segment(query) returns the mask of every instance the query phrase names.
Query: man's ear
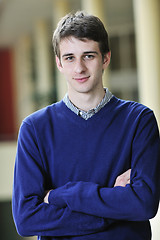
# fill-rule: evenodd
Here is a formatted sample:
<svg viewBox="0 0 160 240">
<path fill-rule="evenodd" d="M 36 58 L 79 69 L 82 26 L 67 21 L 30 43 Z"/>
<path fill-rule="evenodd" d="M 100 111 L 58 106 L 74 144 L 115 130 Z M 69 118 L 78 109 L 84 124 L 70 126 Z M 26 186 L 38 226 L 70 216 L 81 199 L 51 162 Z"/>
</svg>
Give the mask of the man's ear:
<svg viewBox="0 0 160 240">
<path fill-rule="evenodd" d="M 110 51 L 104 55 L 103 64 L 103 69 L 105 69 L 109 66 L 111 58 L 111 51 Z"/>
<path fill-rule="evenodd" d="M 58 68 L 61 73 L 63 69 L 63 68 L 60 60 L 57 55 L 56 57 L 56 62 L 57 68 Z"/>
</svg>

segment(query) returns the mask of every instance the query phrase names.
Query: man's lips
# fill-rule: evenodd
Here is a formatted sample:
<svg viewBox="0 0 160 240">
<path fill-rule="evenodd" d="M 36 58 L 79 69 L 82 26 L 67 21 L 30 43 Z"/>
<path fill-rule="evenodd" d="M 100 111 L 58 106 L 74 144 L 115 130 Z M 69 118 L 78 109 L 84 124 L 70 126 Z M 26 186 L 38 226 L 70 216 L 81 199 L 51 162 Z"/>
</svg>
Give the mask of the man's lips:
<svg viewBox="0 0 160 240">
<path fill-rule="evenodd" d="M 75 77 L 74 80 L 75 80 L 82 83 L 88 80 L 90 76 L 86 77 Z"/>
</svg>

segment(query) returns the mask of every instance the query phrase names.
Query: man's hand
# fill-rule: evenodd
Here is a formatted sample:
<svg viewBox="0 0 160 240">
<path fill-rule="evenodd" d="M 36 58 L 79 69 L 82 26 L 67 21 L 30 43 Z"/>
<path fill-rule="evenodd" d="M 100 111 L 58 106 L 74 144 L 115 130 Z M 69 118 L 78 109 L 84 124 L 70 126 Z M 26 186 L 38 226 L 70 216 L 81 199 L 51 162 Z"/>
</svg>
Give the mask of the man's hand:
<svg viewBox="0 0 160 240">
<path fill-rule="evenodd" d="M 46 194 L 44 198 L 44 202 L 48 204 L 49 204 L 48 200 L 50 191 L 53 191 L 51 190 L 47 191 L 46 192 L 45 194 Z"/>
<path fill-rule="evenodd" d="M 115 182 L 114 187 L 119 186 L 125 187 L 127 184 L 130 184 L 130 177 L 131 169 L 128 170 L 122 174 L 117 177 Z"/>
</svg>

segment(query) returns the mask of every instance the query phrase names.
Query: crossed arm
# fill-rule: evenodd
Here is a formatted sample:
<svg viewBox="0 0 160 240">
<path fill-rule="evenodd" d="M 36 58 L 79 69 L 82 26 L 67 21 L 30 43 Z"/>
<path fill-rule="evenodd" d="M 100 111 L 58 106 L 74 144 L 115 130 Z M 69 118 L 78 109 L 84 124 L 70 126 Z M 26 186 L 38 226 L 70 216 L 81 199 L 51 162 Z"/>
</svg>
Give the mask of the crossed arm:
<svg viewBox="0 0 160 240">
<path fill-rule="evenodd" d="M 130 184 L 130 179 L 131 169 L 128 169 L 127 171 L 117 177 L 115 182 L 114 187 L 115 187 L 119 186 L 124 187 L 128 184 Z M 52 190 L 48 190 L 50 191 L 46 191 L 46 194 L 44 198 L 44 202 L 48 204 L 49 204 L 48 197 L 49 199 L 49 195 Z"/>
<path fill-rule="evenodd" d="M 90 182 L 70 182 L 63 186 L 48 192 L 44 195 L 44 173 L 40 154 L 32 136 L 34 132 L 29 124 L 24 124 L 19 139 L 17 156 L 16 158 L 14 187 L 12 204 L 13 206 L 13 214 L 17 228 L 21 235 L 28 236 L 32 235 L 51 236 L 74 235 L 81 235 L 98 231 L 105 229 L 110 220 L 144 221 L 154 216 L 157 210 L 159 199 L 159 149 L 159 142 L 157 130 L 153 122 L 149 119 L 152 124 L 152 128 L 148 128 L 148 121 L 142 132 L 139 130 L 134 140 L 133 148 L 132 173 L 130 178 L 131 169 L 116 178 L 113 188 L 109 188 L 101 187 L 97 184 Z M 32 146 L 29 150 L 25 145 Z"/>
</svg>

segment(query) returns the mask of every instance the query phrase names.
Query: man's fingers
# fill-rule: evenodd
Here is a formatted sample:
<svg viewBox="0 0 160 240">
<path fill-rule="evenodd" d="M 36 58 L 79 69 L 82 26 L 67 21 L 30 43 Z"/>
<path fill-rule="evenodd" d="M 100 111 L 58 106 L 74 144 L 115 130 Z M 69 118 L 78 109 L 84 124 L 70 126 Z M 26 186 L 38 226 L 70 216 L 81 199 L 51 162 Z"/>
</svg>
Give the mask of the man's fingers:
<svg viewBox="0 0 160 240">
<path fill-rule="evenodd" d="M 119 186 L 125 187 L 127 184 L 130 184 L 130 179 L 131 169 L 128 170 L 122 174 L 117 177 L 115 182 L 114 187 Z"/>
<path fill-rule="evenodd" d="M 45 192 L 46 196 L 45 194 L 44 201 L 45 203 L 49 204 L 48 200 L 50 191 L 51 191 L 53 190 L 49 190 Z"/>
</svg>

